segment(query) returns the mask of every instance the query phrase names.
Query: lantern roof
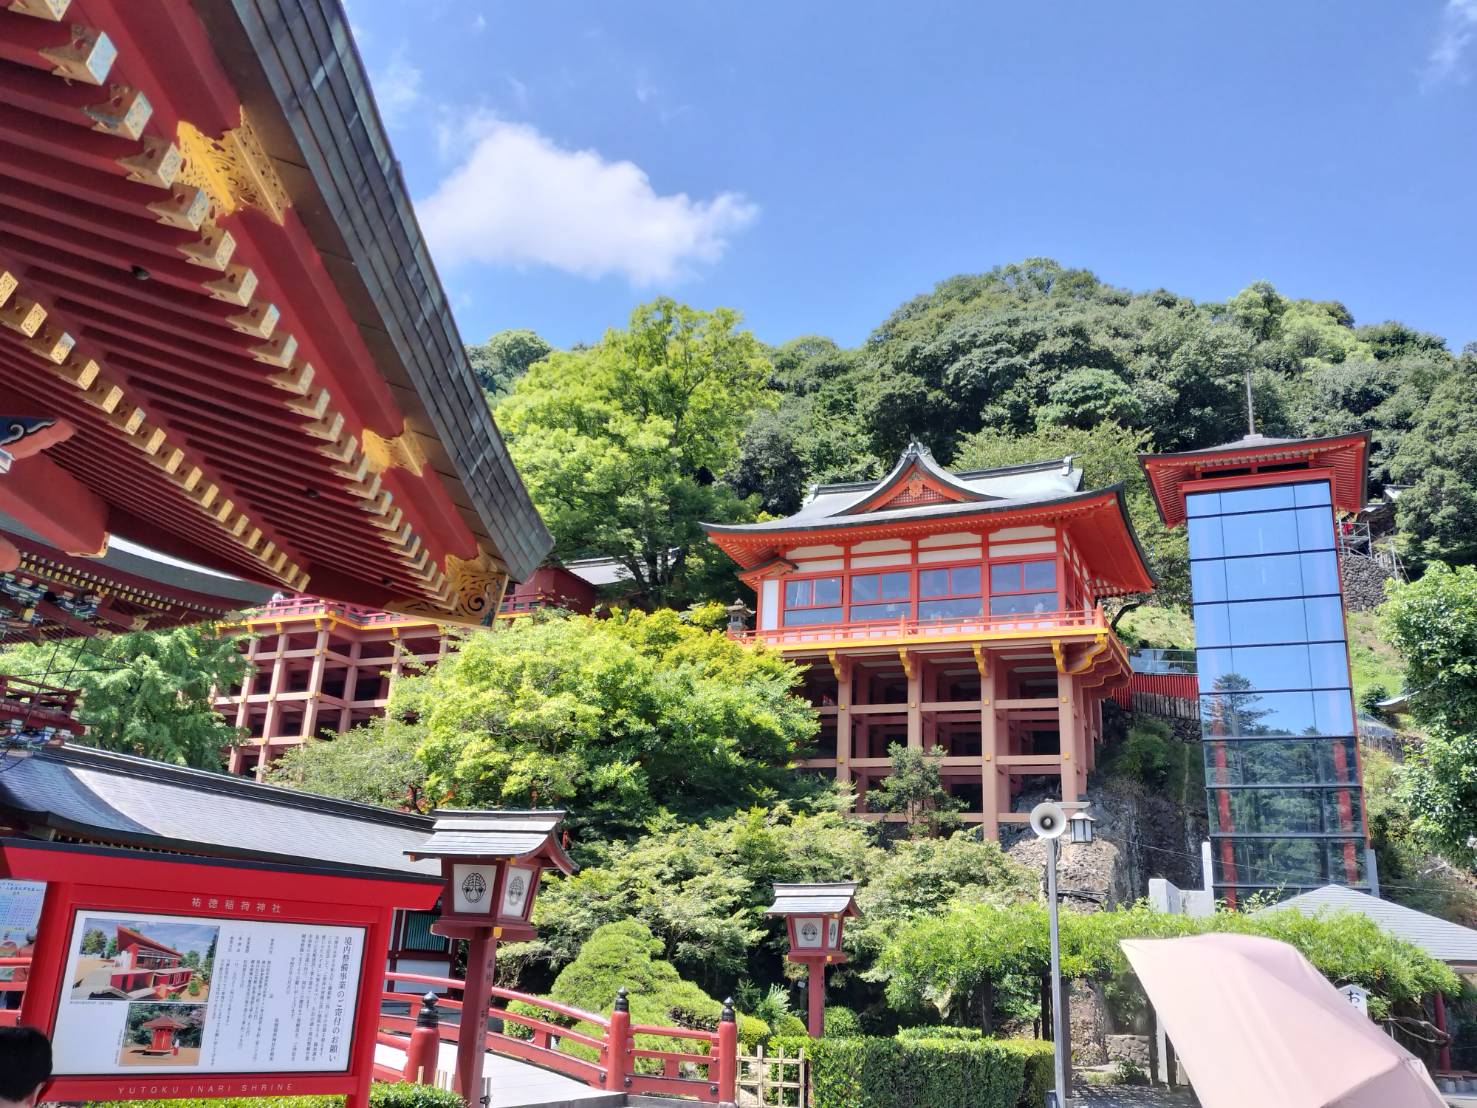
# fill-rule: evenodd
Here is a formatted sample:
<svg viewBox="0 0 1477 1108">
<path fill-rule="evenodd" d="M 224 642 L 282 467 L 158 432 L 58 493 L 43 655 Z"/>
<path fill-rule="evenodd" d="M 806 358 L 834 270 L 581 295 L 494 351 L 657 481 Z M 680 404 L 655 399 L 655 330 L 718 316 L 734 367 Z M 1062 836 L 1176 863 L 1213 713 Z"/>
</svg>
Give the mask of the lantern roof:
<svg viewBox="0 0 1477 1108">
<path fill-rule="evenodd" d="M 769 915 L 794 915 L 815 914 L 857 916 L 861 915 L 854 902 L 855 892 L 858 886 L 856 882 L 825 883 L 774 884 L 775 901 L 765 912 Z"/>
<path fill-rule="evenodd" d="M 544 809 L 538 810 L 438 810 L 431 814 L 435 821 L 430 835 L 420 846 L 404 851 L 410 858 L 450 858 L 459 859 L 497 857 L 512 859 L 539 858 L 569 874 L 576 868 L 558 842 L 557 833 L 566 813 L 562 810 Z"/>
</svg>

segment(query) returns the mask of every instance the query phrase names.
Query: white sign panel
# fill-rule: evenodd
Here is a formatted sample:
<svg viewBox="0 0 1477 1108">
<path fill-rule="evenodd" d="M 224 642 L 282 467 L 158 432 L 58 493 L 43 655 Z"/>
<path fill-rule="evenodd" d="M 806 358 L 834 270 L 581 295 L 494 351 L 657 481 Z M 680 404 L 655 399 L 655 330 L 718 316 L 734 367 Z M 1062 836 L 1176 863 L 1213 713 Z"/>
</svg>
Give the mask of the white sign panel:
<svg viewBox="0 0 1477 1108">
<path fill-rule="evenodd" d="M 530 867 L 509 866 L 507 870 L 506 881 L 499 913 L 504 918 L 522 918 L 525 914 L 531 892 L 537 877 L 537 870 Z"/>
<path fill-rule="evenodd" d="M 493 896 L 497 869 L 496 865 L 460 864 L 453 865 L 453 911 L 458 914 L 492 915 L 494 907 Z"/>
<path fill-rule="evenodd" d="M 0 958 L 26 957 L 32 954 L 45 895 L 45 883 L 40 881 L 9 879 L 0 879 Z M 14 980 L 15 971 L 12 967 L 0 968 L 0 981 Z"/>
<path fill-rule="evenodd" d="M 53 1045 L 55 1073 L 65 1075 L 347 1072 L 365 940 L 362 927 L 81 910 L 74 920 Z"/>
<path fill-rule="evenodd" d="M 798 949 L 820 949 L 822 945 L 823 927 L 824 921 L 819 918 L 796 918 L 796 945 Z"/>
<path fill-rule="evenodd" d="M 838 947 L 839 933 L 839 919 L 831 918 L 827 924 L 827 947 L 834 948 Z"/>
<path fill-rule="evenodd" d="M 1349 984 L 1338 990 L 1345 1000 L 1363 1016 L 1368 1016 L 1368 992 L 1357 984 Z"/>
</svg>

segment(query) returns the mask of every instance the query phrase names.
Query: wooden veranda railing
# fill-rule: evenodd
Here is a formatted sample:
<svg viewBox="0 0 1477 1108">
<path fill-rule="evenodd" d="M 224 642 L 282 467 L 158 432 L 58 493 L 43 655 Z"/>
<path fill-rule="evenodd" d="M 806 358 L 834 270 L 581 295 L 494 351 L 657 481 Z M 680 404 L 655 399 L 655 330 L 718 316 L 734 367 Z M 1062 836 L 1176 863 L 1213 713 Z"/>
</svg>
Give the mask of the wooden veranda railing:
<svg viewBox="0 0 1477 1108">
<path fill-rule="evenodd" d="M 730 1004 L 715 1031 L 631 1023 L 622 990 L 609 1017 L 529 994 L 493 987 L 493 1001 L 484 1017 L 501 1021 L 502 1031 L 485 1031 L 486 1050 L 555 1071 L 594 1088 L 628 1093 L 685 1097 L 709 1103 L 734 1101 L 738 1066 L 737 1023 Z M 411 1080 L 432 1085 L 437 1079 L 418 1058 L 411 1042 L 418 1028 L 414 1006 L 421 1001 L 415 993 L 385 991 L 381 1004 L 409 1004 L 413 1010 L 404 1016 L 382 1011 L 376 1041 L 407 1053 L 404 1071 L 377 1064 L 376 1076 L 386 1080 Z M 459 979 L 390 971 L 385 980 L 460 994 L 463 984 Z M 458 1023 L 467 1017 L 460 998 L 444 994 L 426 1002 L 458 1013 Z M 692 1050 L 659 1049 L 651 1040 L 677 1040 L 693 1044 Z M 438 1033 L 442 1041 L 456 1042 L 459 1027 L 442 1023 Z M 540 1014 L 512 1009 L 515 1002 Z"/>
</svg>

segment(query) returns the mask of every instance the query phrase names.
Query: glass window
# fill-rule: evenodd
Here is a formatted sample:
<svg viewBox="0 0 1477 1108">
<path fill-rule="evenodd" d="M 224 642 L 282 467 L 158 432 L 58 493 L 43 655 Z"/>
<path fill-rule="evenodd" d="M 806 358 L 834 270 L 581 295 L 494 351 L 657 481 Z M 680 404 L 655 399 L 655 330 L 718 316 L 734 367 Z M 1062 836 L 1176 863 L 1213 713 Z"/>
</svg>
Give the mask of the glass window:
<svg viewBox="0 0 1477 1108">
<path fill-rule="evenodd" d="M 980 596 L 920 601 L 918 608 L 919 621 L 979 617 L 983 608 Z"/>
<path fill-rule="evenodd" d="M 1361 799 L 1357 788 L 1323 789 L 1319 788 L 1245 789 L 1212 789 L 1210 799 L 1211 829 L 1213 833 L 1265 834 L 1270 833 L 1306 834 L 1355 834 L 1361 830 Z"/>
<path fill-rule="evenodd" d="M 850 607 L 850 620 L 857 621 L 890 620 L 907 619 L 911 614 L 912 604 L 908 601 L 856 605 Z"/>
<path fill-rule="evenodd" d="M 1037 614 L 1056 610 L 1056 592 L 1049 593 L 1023 593 L 1007 594 L 1002 596 L 992 595 L 990 602 L 991 615 Z"/>
<path fill-rule="evenodd" d="M 1306 550 L 1331 549 L 1335 546 L 1332 511 L 1327 506 L 1314 508 L 1300 509 L 1296 512 L 1299 531 L 1299 549 Z"/>
<path fill-rule="evenodd" d="M 842 580 L 838 577 L 809 578 L 787 581 L 785 587 L 785 608 L 783 622 L 785 626 L 801 626 L 841 622 L 840 593 Z"/>
<path fill-rule="evenodd" d="M 1225 554 L 1223 538 L 1223 521 L 1220 516 L 1200 519 L 1190 519 L 1187 524 L 1189 553 L 1190 559 L 1218 558 Z"/>
<path fill-rule="evenodd" d="M 1270 691 L 1280 690 L 1346 688 L 1349 682 L 1345 648 L 1342 643 L 1319 643 L 1280 646 L 1207 648 L 1199 650 L 1197 657 L 1202 692 L 1213 692 L 1242 685 L 1250 689 Z"/>
<path fill-rule="evenodd" d="M 1207 786 L 1230 785 L 1272 785 L 1305 784 L 1309 785 L 1358 784 L 1354 737 L 1311 739 L 1278 739 L 1254 741 L 1205 741 L 1204 746 L 1204 761 Z"/>
<path fill-rule="evenodd" d="M 942 569 L 921 570 L 919 576 L 920 596 L 929 597 L 964 596 L 978 595 L 981 590 L 981 571 L 979 565 L 969 565 Z"/>
<path fill-rule="evenodd" d="M 1297 512 L 1289 510 L 1222 518 L 1221 522 L 1225 555 L 1237 556 L 1298 551 L 1299 547 Z"/>
<path fill-rule="evenodd" d="M 1041 591 L 1056 588 L 1055 561 L 1034 561 L 1022 564 L 1023 585 L 1024 591 Z"/>
<path fill-rule="evenodd" d="M 1360 884 L 1365 880 L 1362 838 L 1336 839 L 1305 838 L 1301 839 L 1235 840 L 1231 847 L 1232 861 L 1235 867 L 1235 885 L 1254 887 L 1320 887 L 1329 883 Z M 1230 876 L 1226 871 L 1219 844 L 1213 847 L 1217 884 L 1226 884 Z"/>
<path fill-rule="evenodd" d="M 865 601 L 907 599 L 910 595 L 910 572 L 903 571 L 874 574 L 853 575 L 851 582 L 851 598 L 854 602 Z"/>
<path fill-rule="evenodd" d="M 1345 735 L 1354 735 L 1352 701 L 1348 690 L 1296 691 L 1265 692 L 1237 689 L 1234 681 L 1225 681 L 1217 692 L 1201 694 L 1201 727 L 1204 738 L 1234 737 Z"/>
<path fill-rule="evenodd" d="M 990 571 L 990 590 L 992 594 L 1022 591 L 1021 563 L 991 564 Z"/>
<path fill-rule="evenodd" d="M 1048 559 L 1038 561 L 999 563 L 992 564 L 990 568 L 990 589 L 992 594 L 1042 591 L 1056 588 L 1055 560 Z"/>
<path fill-rule="evenodd" d="M 1294 486 L 1295 496 L 1295 502 L 1298 507 L 1306 507 L 1322 505 L 1331 505 L 1331 495 L 1330 486 L 1327 481 L 1319 481 Z"/>
<path fill-rule="evenodd" d="M 1194 606 L 1197 644 L 1202 647 L 1237 645 L 1257 645 L 1317 641 L 1343 641 L 1342 612 L 1338 596 L 1302 599 L 1254 601 L 1232 603 L 1198 603 Z"/>
<path fill-rule="evenodd" d="M 1295 503 L 1295 494 L 1291 485 L 1268 485 L 1223 491 L 1220 495 L 1220 510 L 1222 514 L 1270 511 L 1293 507 Z"/>
<path fill-rule="evenodd" d="M 1216 492 L 1202 492 L 1186 495 L 1186 506 L 1187 516 L 1192 518 L 1220 514 L 1220 494 Z"/>
</svg>

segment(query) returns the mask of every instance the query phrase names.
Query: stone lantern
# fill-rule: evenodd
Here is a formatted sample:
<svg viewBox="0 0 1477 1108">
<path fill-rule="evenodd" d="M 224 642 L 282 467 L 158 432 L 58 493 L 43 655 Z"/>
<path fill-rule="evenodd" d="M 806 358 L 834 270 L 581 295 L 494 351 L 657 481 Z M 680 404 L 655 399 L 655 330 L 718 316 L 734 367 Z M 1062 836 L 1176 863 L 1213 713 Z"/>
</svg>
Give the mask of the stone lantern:
<svg viewBox="0 0 1477 1108">
<path fill-rule="evenodd" d="M 437 810 L 431 834 L 422 846 L 405 852 L 412 858 L 439 858 L 444 881 L 440 918 L 430 927 L 434 934 L 468 941 L 468 959 L 457 1055 L 457 1090 L 472 1104 L 480 1095 L 485 1048 L 486 1014 L 490 1001 L 498 940 L 523 941 L 537 934 L 530 921 L 542 871 L 551 867 L 568 874 L 575 868 L 559 843 L 558 832 L 565 813 L 558 810 L 501 810 L 487 811 Z"/>
<path fill-rule="evenodd" d="M 811 1037 L 821 1037 L 824 1027 L 825 969 L 829 965 L 843 963 L 848 960 L 842 949 L 845 919 L 860 915 L 854 901 L 856 882 L 810 884 L 775 884 L 774 889 L 775 900 L 765 914 L 785 916 L 789 936 L 790 948 L 787 959 L 809 966 L 807 1027 Z"/>
</svg>

